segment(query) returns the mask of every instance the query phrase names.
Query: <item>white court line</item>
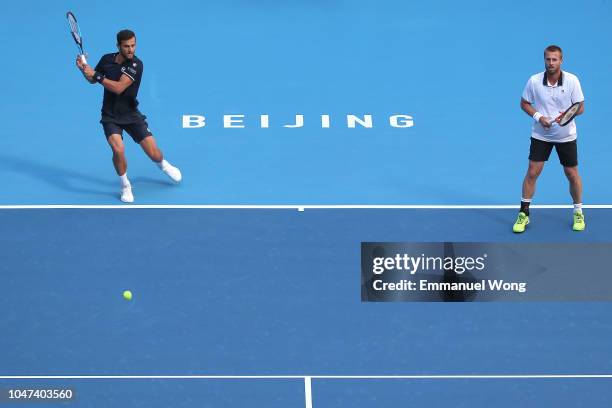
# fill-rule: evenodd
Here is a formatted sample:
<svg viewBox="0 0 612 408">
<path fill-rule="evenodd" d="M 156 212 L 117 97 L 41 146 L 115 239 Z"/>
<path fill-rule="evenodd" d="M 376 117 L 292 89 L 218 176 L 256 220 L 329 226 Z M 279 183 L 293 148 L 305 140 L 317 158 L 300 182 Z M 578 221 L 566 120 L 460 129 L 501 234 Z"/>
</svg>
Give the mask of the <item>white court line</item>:
<svg viewBox="0 0 612 408">
<path fill-rule="evenodd" d="M 305 205 L 301 204 L 283 205 L 81 205 L 60 204 L 56 205 L 0 205 L 0 210 L 23 209 L 290 209 L 302 211 L 309 209 L 443 209 L 517 209 L 520 205 Z M 535 209 L 569 209 L 574 207 L 571 205 L 548 205 L 531 205 L 530 208 Z M 594 204 L 592 205 L 582 205 L 586 209 L 612 209 L 612 204 Z"/>
<path fill-rule="evenodd" d="M 43 379 L 47 380 L 54 379 L 83 379 L 87 380 L 94 379 L 298 379 L 302 380 L 311 379 L 384 379 L 430 379 L 435 380 L 458 379 L 612 379 L 612 374 L 513 374 L 509 375 L 499 374 L 489 375 L 469 374 L 467 375 L 70 375 L 66 376 L 52 375 L 40 375 L 26 376 L 22 375 L 14 376 L 0 376 L 0 379 L 16 380 L 17 379 Z"/>
<path fill-rule="evenodd" d="M 304 377 L 305 391 L 305 408 L 311 408 L 313 407 L 312 402 L 312 392 L 311 381 L 311 377 Z"/>
</svg>

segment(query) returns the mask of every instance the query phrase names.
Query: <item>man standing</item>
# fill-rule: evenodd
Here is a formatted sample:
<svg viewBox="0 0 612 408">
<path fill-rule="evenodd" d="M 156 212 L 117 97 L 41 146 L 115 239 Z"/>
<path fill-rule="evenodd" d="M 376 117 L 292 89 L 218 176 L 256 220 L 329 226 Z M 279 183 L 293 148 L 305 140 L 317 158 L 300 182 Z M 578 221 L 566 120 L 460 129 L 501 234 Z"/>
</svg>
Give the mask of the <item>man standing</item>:
<svg viewBox="0 0 612 408">
<path fill-rule="evenodd" d="M 158 147 L 146 121 L 146 117 L 137 108 L 138 104 L 137 97 L 143 71 L 143 62 L 135 56 L 136 38 L 135 33 L 129 30 L 122 30 L 117 35 L 117 46 L 119 52 L 104 55 L 93 70 L 89 65 L 83 64 L 79 56 L 76 61 L 78 67 L 89 82 L 93 84 L 98 83 L 104 87 L 104 92 L 101 123 L 108 142 L 113 152 L 113 163 L 121 182 L 121 201 L 130 203 L 134 201 L 131 185 L 127 176 L 127 162 L 125 157 L 123 139 L 122 135 L 124 130 L 140 145 L 149 158 L 155 162 L 164 173 L 177 183 L 182 179 L 181 172 L 164 159 L 162 152 Z"/>
<path fill-rule="evenodd" d="M 585 230 L 585 222 L 582 210 L 582 181 L 578 172 L 577 147 L 577 133 L 575 120 L 563 127 L 559 125 L 562 112 L 576 102 L 582 102 L 577 115 L 584 113 L 584 98 L 579 80 L 575 75 L 561 70 L 563 55 L 561 48 L 555 45 L 550 45 L 544 51 L 545 71 L 531 76 L 526 85 L 521 98 L 521 109 L 533 118 L 528 170 L 523 182 L 521 205 L 518 217 L 513 227 L 513 231 L 517 233 L 524 232 L 529 220 L 529 206 L 535 191 L 536 182 L 554 146 L 569 183 L 571 196 L 574 204 L 573 225 L 573 230 L 580 231 Z"/>
</svg>

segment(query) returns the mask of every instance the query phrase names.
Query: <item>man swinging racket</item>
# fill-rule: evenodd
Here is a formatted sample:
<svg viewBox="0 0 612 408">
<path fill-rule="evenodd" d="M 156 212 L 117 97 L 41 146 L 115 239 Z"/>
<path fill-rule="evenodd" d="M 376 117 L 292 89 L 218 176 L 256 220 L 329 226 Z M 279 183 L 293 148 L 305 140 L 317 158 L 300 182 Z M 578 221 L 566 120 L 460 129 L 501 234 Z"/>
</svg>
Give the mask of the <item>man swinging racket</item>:
<svg viewBox="0 0 612 408">
<path fill-rule="evenodd" d="M 578 171 L 577 132 L 574 117 L 584 112 L 584 98 L 579 80 L 575 75 L 561 69 L 563 54 L 561 48 L 552 44 L 544 50 L 545 71 L 531 76 L 524 89 L 521 100 L 521 109 L 533 119 L 528 170 L 523 182 L 521 204 L 518 217 L 513 227 L 514 233 L 522 233 L 529 222 L 529 207 L 535 191 L 536 182 L 554 147 L 569 182 L 570 194 L 573 200 L 573 230 L 582 232 L 585 228 L 585 220 L 582 210 L 582 181 Z"/>
<path fill-rule="evenodd" d="M 117 35 L 117 42 L 118 52 L 104 55 L 94 69 L 86 64 L 82 55 L 77 56 L 76 64 L 88 81 L 93 84 L 98 83 L 104 87 L 104 92 L 101 122 L 107 140 L 113 152 L 113 163 L 121 184 L 121 201 L 130 203 L 134 201 L 131 185 L 127 175 L 127 166 L 122 135 L 124 130 L 140 145 L 149 158 L 157 164 L 162 171 L 166 174 L 176 183 L 180 182 L 182 178 L 181 171 L 165 160 L 161 151 L 158 147 L 146 121 L 146 117 L 137 108 L 138 104 L 137 97 L 143 71 L 143 62 L 135 56 L 136 38 L 135 33 L 129 30 L 122 30 Z"/>
</svg>

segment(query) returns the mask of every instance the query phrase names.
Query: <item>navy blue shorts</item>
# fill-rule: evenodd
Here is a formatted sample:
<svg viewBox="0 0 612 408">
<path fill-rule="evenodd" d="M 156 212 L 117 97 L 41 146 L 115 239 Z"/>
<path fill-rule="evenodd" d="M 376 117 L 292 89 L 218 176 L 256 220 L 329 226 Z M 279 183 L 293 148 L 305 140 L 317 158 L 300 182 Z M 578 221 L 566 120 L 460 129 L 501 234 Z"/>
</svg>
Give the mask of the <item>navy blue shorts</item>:
<svg viewBox="0 0 612 408">
<path fill-rule="evenodd" d="M 135 142 L 139 144 L 147 137 L 152 135 L 147 123 L 146 120 L 143 119 L 138 121 L 127 124 L 119 124 L 112 122 L 102 122 L 103 127 L 105 135 L 107 138 L 113 134 L 120 134 L 123 140 L 123 130 L 125 130 L 132 138 Z"/>
<path fill-rule="evenodd" d="M 529 160 L 540 162 L 546 162 L 549 158 L 553 147 L 556 149 L 561 165 L 565 167 L 574 167 L 578 165 L 577 144 L 577 140 L 561 143 L 556 143 L 543 141 L 532 137 L 531 140 Z"/>
</svg>

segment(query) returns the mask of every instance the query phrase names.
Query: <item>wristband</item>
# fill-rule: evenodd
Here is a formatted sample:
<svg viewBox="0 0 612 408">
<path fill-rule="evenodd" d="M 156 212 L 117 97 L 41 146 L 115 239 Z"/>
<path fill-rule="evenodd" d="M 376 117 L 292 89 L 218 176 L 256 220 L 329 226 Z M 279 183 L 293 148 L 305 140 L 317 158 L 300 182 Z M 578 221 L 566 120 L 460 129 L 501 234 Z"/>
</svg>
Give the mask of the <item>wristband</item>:
<svg viewBox="0 0 612 408">
<path fill-rule="evenodd" d="M 536 111 L 533 116 L 532 116 L 535 121 L 538 122 L 539 122 L 539 119 L 544 115 Z"/>
<path fill-rule="evenodd" d="M 94 71 L 92 78 L 94 81 L 100 83 L 101 85 L 104 79 L 105 78 L 103 74 L 99 73 L 96 71 Z"/>
</svg>

